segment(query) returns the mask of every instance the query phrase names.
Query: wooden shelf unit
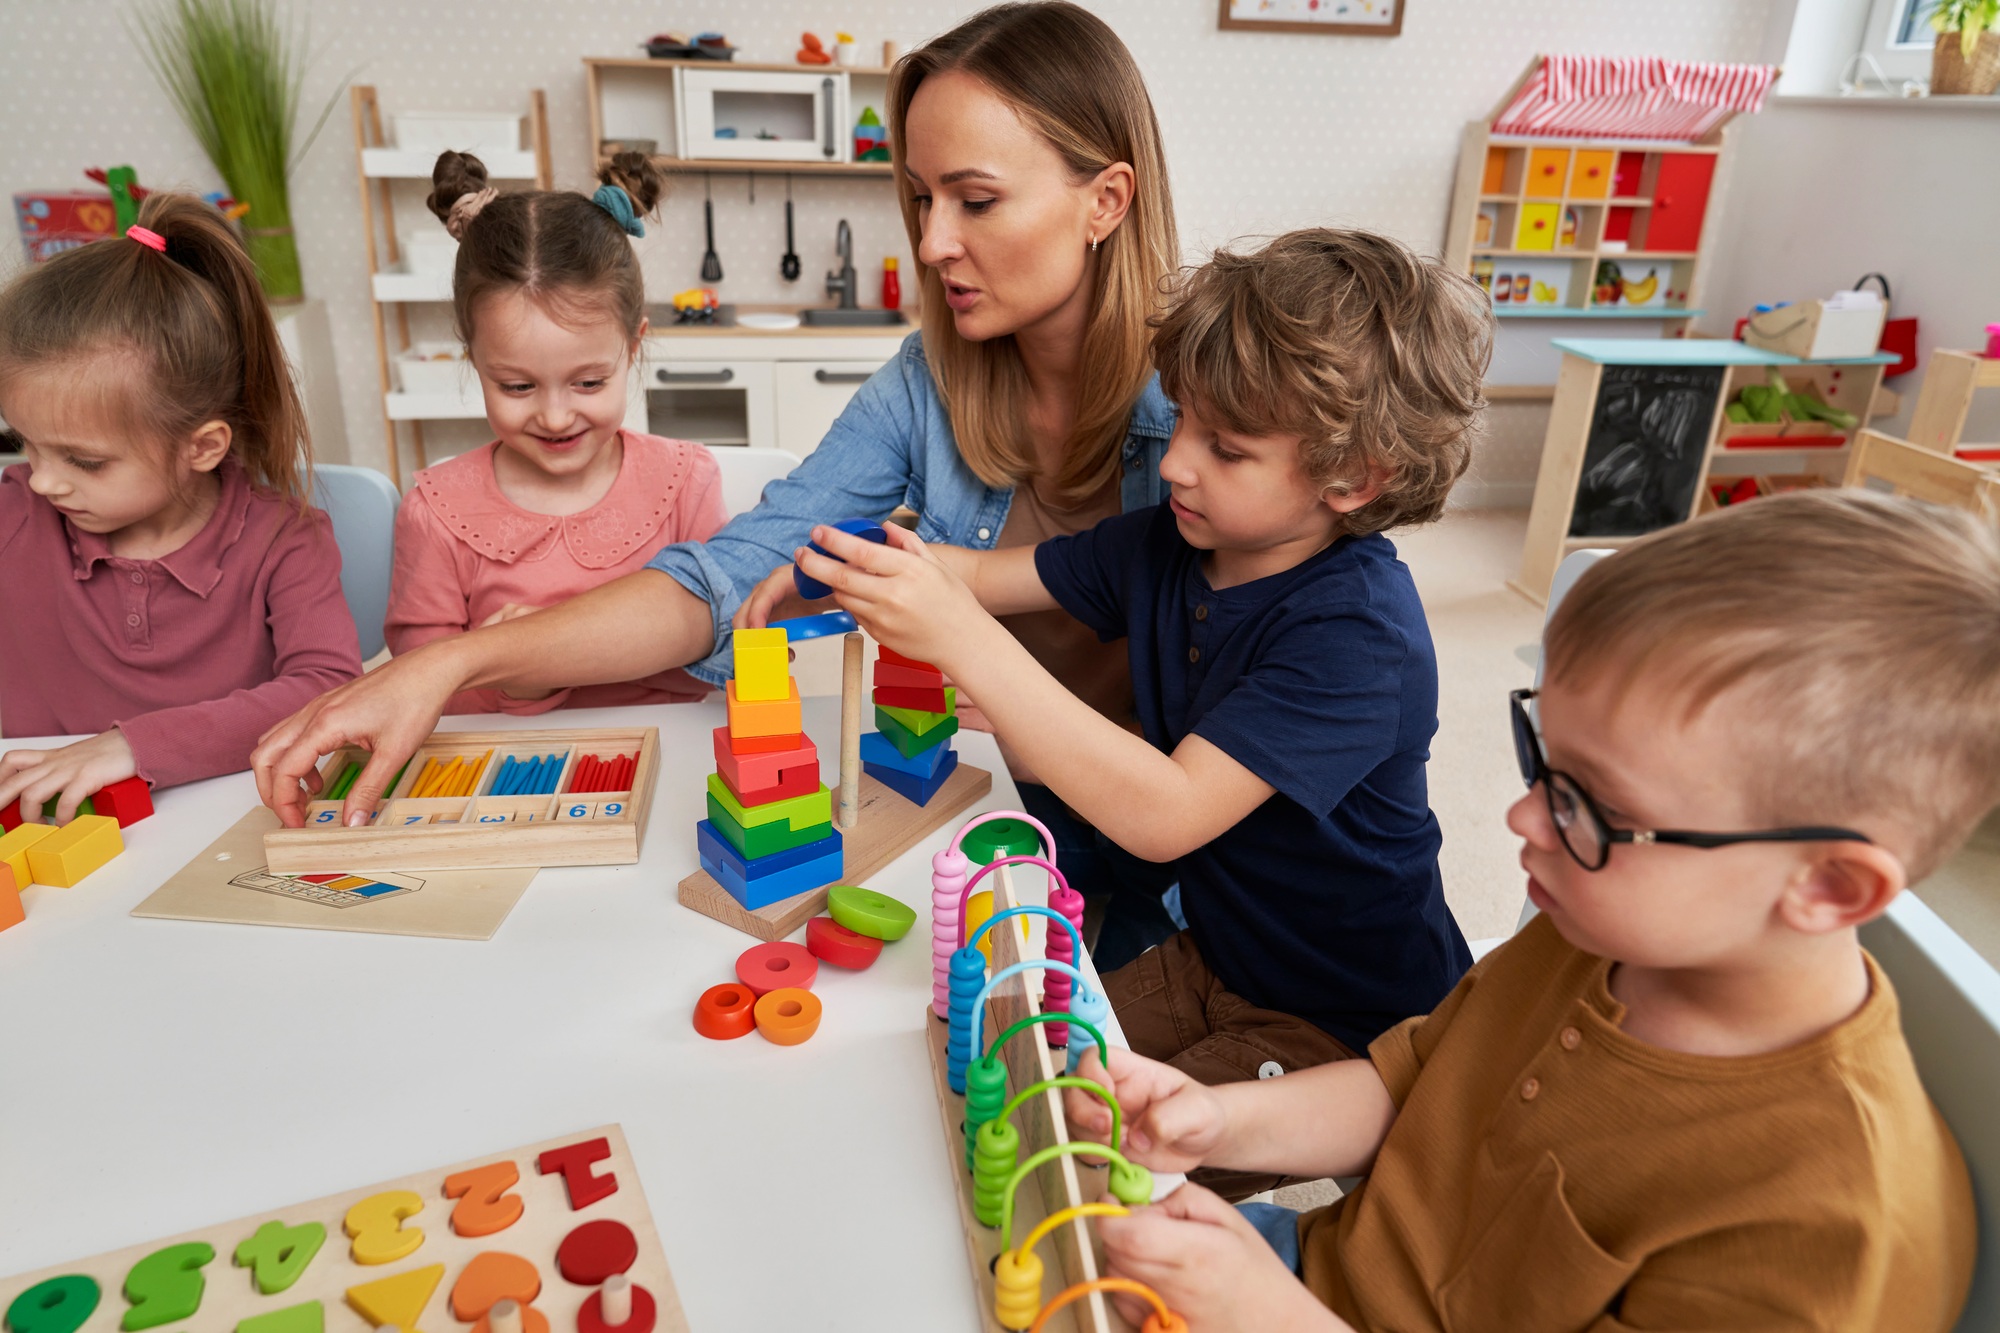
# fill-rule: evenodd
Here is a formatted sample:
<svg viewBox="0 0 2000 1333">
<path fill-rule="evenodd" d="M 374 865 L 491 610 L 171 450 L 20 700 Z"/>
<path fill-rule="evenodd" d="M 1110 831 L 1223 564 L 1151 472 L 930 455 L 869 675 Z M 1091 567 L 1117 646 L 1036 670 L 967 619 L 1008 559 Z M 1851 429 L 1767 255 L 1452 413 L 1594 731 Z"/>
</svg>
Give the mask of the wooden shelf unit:
<svg viewBox="0 0 2000 1333">
<path fill-rule="evenodd" d="M 387 454 L 391 476 L 400 489 L 407 479 L 402 464 L 398 422 L 408 421 L 418 470 L 428 465 L 423 429 L 425 420 L 484 418 L 484 408 L 477 395 L 401 393 L 392 372 L 388 312 L 394 310 L 397 354 L 412 349 L 407 306 L 412 303 L 439 303 L 451 300 L 450 281 L 411 273 L 398 235 L 394 210 L 396 182 L 416 180 L 428 184 L 435 153 L 398 150 L 387 143 L 376 87 L 356 84 L 349 93 L 377 349 Z M 494 183 L 531 183 L 536 189 L 549 190 L 553 183 L 545 92 L 532 90 L 527 115 L 528 150 L 482 157 Z"/>
<path fill-rule="evenodd" d="M 1962 448 L 1991 451 L 1995 445 L 1966 445 L 1961 438 L 1975 391 L 1984 388 L 2000 388 L 2000 359 L 1984 357 L 1976 351 L 1936 348 L 1929 355 L 1929 362 L 1920 386 L 1909 429 L 1909 442 L 1920 448 L 1952 457 Z"/>
</svg>

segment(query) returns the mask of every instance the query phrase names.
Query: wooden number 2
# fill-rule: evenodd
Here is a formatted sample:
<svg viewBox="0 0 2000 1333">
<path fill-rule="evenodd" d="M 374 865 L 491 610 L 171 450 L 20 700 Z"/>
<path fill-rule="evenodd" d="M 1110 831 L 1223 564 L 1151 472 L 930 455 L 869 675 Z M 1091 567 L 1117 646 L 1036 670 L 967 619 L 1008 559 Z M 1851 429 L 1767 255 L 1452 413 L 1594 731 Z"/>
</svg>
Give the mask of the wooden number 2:
<svg viewBox="0 0 2000 1333">
<path fill-rule="evenodd" d="M 454 1285 L 450 1299 L 452 1314 L 460 1321 L 475 1324 L 472 1333 L 489 1333 L 488 1313 L 499 1301 L 512 1300 L 520 1305 L 523 1333 L 549 1333 L 547 1317 L 530 1304 L 541 1292 L 541 1278 L 533 1264 L 520 1256 L 500 1251 L 486 1251 L 473 1256 Z"/>
<path fill-rule="evenodd" d="M 474 1168 L 447 1177 L 443 1183 L 444 1196 L 459 1199 L 449 1219 L 453 1231 L 463 1237 L 481 1237 L 502 1231 L 514 1224 L 523 1214 L 525 1206 L 521 1196 L 508 1192 L 519 1182 L 519 1170 L 513 1161 L 505 1161 Z"/>
<path fill-rule="evenodd" d="M 397 1261 L 416 1251 L 424 1242 L 424 1232 L 418 1228 L 404 1228 L 402 1222 L 423 1210 L 423 1199 L 413 1191 L 400 1190 L 386 1192 L 365 1198 L 349 1209 L 344 1220 L 344 1230 L 351 1239 L 351 1254 L 355 1263 L 366 1265 L 377 1265 Z"/>
<path fill-rule="evenodd" d="M 639 1256 L 636 1237 L 624 1223 L 608 1218 L 581 1223 L 564 1238 L 557 1249 L 557 1269 L 568 1281 L 580 1285 L 602 1286 L 585 1300 L 577 1315 L 577 1333 L 651 1333 L 656 1319 L 656 1304 L 648 1291 L 623 1277 Z"/>
<path fill-rule="evenodd" d="M 6 1309 L 4 1321 L 8 1333 L 73 1333 L 85 1323 L 98 1306 L 102 1291 L 95 1279 L 82 1275 L 66 1275 L 49 1279 L 26 1289 Z"/>
<path fill-rule="evenodd" d="M 199 1308 L 206 1283 L 200 1269 L 214 1259 L 213 1247 L 204 1242 L 189 1242 L 166 1247 L 141 1259 L 128 1273 L 123 1284 L 124 1295 L 131 1305 L 121 1320 L 120 1328 L 129 1333 L 192 1317 Z"/>
</svg>

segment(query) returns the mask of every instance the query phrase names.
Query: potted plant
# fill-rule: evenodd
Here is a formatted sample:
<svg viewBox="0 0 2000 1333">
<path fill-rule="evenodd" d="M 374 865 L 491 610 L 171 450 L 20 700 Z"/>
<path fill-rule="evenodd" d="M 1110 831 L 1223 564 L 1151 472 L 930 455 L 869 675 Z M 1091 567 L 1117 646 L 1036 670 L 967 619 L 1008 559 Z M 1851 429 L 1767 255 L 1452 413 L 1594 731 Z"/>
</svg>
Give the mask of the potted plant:
<svg viewBox="0 0 2000 1333">
<path fill-rule="evenodd" d="M 267 295 L 274 303 L 302 300 L 302 283 L 290 212 L 288 173 L 324 125 L 341 90 L 336 87 L 304 141 L 293 147 L 299 96 L 306 66 L 300 41 L 279 18 L 270 0 L 168 0 L 155 10 L 133 12 L 137 41 L 154 73 L 234 197 L 250 207 L 242 222 L 245 246 Z"/>
<path fill-rule="evenodd" d="M 1986 96 L 1993 94 L 2000 83 L 2000 34 L 1994 30 L 2000 19 L 2000 0 L 1938 0 L 1930 21 L 1937 33 L 1930 89 L 1933 94 Z"/>
</svg>

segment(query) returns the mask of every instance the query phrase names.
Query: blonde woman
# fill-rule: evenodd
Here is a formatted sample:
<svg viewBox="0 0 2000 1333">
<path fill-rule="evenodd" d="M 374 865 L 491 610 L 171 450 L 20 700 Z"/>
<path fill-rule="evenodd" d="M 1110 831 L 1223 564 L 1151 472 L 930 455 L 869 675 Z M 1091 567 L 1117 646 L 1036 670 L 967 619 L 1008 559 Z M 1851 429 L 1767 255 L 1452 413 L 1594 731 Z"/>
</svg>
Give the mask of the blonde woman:
<svg viewBox="0 0 2000 1333">
<path fill-rule="evenodd" d="M 762 622 L 783 601 L 792 555 L 815 523 L 913 509 L 924 540 L 979 549 L 1030 544 L 1166 498 L 1157 470 L 1176 418 L 1148 363 L 1149 324 L 1179 256 L 1163 152 L 1149 95 L 1128 50 L 1101 20 L 1072 3 L 1024 3 L 989 8 L 904 58 L 891 82 L 890 131 L 900 204 L 921 271 L 923 327 L 857 394 L 817 450 L 707 543 L 666 546 L 647 568 L 556 607 L 428 645 L 317 701 L 271 732 L 254 757 L 261 795 L 289 825 L 302 822 L 305 778 L 318 756 L 350 742 L 371 746 L 375 758 L 347 795 L 347 822 L 363 817 L 457 691 L 490 686 L 525 694 L 569 686 L 636 679 L 678 666 L 716 685 L 728 678 L 732 625 Z M 1072 818 L 1023 770 L 1023 803 L 1059 831 L 1061 858 L 1081 882 L 1117 889 L 1096 957 L 1114 968 L 1172 930 L 1161 896 L 1172 871 L 1133 859 Z M 1115 719 L 1131 720 L 1127 656 L 1060 611 L 1016 618 L 1008 625 L 1063 684 Z"/>
</svg>

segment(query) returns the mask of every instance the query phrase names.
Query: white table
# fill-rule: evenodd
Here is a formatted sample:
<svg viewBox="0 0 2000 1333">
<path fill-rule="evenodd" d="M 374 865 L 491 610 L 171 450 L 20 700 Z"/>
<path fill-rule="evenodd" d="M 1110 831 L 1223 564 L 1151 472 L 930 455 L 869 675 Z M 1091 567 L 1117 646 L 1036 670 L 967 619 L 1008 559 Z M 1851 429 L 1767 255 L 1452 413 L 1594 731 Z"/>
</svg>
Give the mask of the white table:
<svg viewBox="0 0 2000 1333">
<path fill-rule="evenodd" d="M 929 858 L 972 812 L 1012 806 L 1017 795 L 990 735 L 960 732 L 964 759 L 994 772 L 993 793 L 868 882 L 918 910 L 918 927 L 863 973 L 821 968 L 822 1028 L 806 1045 L 782 1049 L 753 1036 L 720 1044 L 695 1035 L 689 1020 L 700 992 L 733 976 L 735 957 L 756 941 L 676 903 L 676 882 L 697 865 L 694 843 L 721 703 L 563 712 L 540 719 L 450 718 L 446 728 L 658 725 L 665 759 L 638 865 L 544 870 L 493 940 L 484 943 L 130 918 L 128 912 L 256 802 L 248 773 L 156 793 L 157 814 L 126 831 L 127 851 L 74 889 L 27 889 L 28 921 L 0 935 L 0 1274 L 18 1273 L 609 1122 L 623 1124 L 694 1330 L 976 1329 L 978 1322 L 921 1028 L 930 997 Z M 838 699 L 805 701 L 829 781 L 837 761 Z M 360 1333 L 360 1318 L 328 1308 L 329 1333 Z M 1039 874 L 1021 885 L 1039 898 Z"/>
</svg>

